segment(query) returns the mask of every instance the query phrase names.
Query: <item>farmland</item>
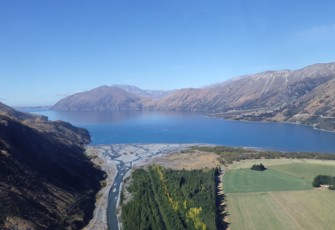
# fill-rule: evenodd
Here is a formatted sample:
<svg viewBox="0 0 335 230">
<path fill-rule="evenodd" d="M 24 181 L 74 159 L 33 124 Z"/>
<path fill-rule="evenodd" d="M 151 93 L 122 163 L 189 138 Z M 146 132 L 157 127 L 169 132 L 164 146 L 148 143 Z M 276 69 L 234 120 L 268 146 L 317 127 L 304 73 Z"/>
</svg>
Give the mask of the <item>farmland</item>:
<svg viewBox="0 0 335 230">
<path fill-rule="evenodd" d="M 260 163 L 260 160 L 251 160 L 237 162 L 229 166 L 229 168 L 224 177 L 224 189 L 226 194 L 228 209 L 228 216 L 230 224 L 230 229 L 328 229 L 332 229 L 335 224 L 335 220 L 333 217 L 335 213 L 335 193 L 331 191 L 319 189 L 313 189 L 311 185 L 312 181 L 315 176 L 320 174 L 335 175 L 335 161 L 284 159 L 277 159 L 275 160 L 261 160 L 261 161 L 268 169 L 263 172 L 253 171 L 249 169 L 254 163 Z"/>
</svg>

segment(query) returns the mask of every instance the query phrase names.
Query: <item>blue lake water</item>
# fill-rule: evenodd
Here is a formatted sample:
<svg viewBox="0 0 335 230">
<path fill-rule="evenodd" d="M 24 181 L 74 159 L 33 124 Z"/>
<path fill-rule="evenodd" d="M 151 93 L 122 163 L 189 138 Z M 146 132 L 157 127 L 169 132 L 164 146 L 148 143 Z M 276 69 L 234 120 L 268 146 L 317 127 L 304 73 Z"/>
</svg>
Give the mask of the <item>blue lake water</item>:
<svg viewBox="0 0 335 230">
<path fill-rule="evenodd" d="M 90 131 L 93 144 L 140 143 L 200 143 L 233 146 L 244 147 L 250 147 L 275 150 L 335 153 L 335 133 L 316 130 L 308 126 L 278 123 L 243 122 L 207 117 L 197 113 L 157 112 L 79 112 L 70 111 L 70 112 L 43 110 L 45 111 L 29 111 L 48 116 L 50 120 L 62 120 L 67 121 L 77 126 L 83 127 Z"/>
</svg>

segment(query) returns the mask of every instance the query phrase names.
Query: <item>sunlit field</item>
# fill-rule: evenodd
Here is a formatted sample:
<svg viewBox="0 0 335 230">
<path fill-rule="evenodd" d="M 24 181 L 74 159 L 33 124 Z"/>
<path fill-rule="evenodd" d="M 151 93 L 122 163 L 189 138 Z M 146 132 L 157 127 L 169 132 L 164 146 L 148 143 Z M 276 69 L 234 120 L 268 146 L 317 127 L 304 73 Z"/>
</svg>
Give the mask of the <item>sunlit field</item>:
<svg viewBox="0 0 335 230">
<path fill-rule="evenodd" d="M 312 181 L 315 176 L 320 174 L 331 175 L 335 176 L 335 162 L 331 161 L 307 160 L 296 160 L 282 159 L 280 160 L 261 160 L 244 161 L 233 164 L 224 176 L 224 188 L 227 198 L 230 229 L 318 229 L 332 229 L 335 224 L 335 220 L 333 216 L 335 213 L 335 192 L 322 189 L 314 189 L 312 186 Z M 262 172 L 253 171 L 248 168 L 253 164 L 262 162 L 268 169 Z"/>
</svg>

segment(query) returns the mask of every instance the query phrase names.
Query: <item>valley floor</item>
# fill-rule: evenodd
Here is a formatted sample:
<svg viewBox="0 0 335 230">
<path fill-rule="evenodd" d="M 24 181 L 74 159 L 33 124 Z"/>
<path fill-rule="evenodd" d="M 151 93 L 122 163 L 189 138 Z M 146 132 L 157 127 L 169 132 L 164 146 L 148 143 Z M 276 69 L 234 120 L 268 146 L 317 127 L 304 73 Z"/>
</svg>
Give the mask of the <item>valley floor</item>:
<svg viewBox="0 0 335 230">
<path fill-rule="evenodd" d="M 228 215 L 229 229 L 314 229 L 318 226 L 322 229 L 330 229 L 335 223 L 331 217 L 335 210 L 332 204 L 335 202 L 334 192 L 312 188 L 311 182 L 315 176 L 320 174 L 331 175 L 335 172 L 335 161 L 329 160 L 288 159 L 283 158 L 279 159 L 268 159 L 242 160 L 229 165 L 223 179 L 223 186 L 225 193 Z M 88 146 L 86 151 L 89 158 L 106 172 L 107 177 L 100 192 L 97 194 L 96 205 L 94 216 L 85 230 L 104 230 L 108 228 L 107 221 L 107 208 L 112 216 L 117 212 L 120 190 L 123 185 L 123 180 L 130 175 L 132 169 L 152 164 L 160 165 L 165 168 L 180 170 L 185 169 L 194 169 L 213 168 L 221 165 L 219 156 L 213 153 L 197 149 L 185 150 L 193 145 L 185 144 L 119 144 L 111 145 Z M 251 165 L 262 162 L 268 169 L 264 173 L 250 172 Z M 117 229 L 120 224 L 115 215 L 114 222 L 109 220 L 113 229 Z M 108 208 L 108 202 L 112 202 L 113 209 Z"/>
<path fill-rule="evenodd" d="M 153 163 L 160 164 L 165 167 L 180 168 L 190 168 L 200 168 L 199 160 L 203 160 L 206 156 L 203 154 L 198 154 L 199 158 L 196 157 L 186 157 L 180 152 L 185 149 L 192 146 L 191 144 L 117 144 L 115 145 L 110 145 L 88 146 L 86 150 L 87 156 L 99 167 L 106 172 L 107 176 L 106 180 L 102 184 L 102 188 L 96 196 L 96 207 L 94 211 L 94 215 L 90 222 L 84 229 L 87 230 L 104 230 L 108 228 L 107 219 L 107 211 L 110 192 L 118 192 L 122 184 L 115 181 L 115 179 L 120 171 L 123 173 L 134 167 L 147 165 Z M 209 160 L 207 166 L 219 163 L 215 154 L 211 154 L 207 157 Z M 177 155 L 170 155 L 173 153 L 177 153 Z M 179 163 L 183 159 L 183 164 Z M 204 167 L 207 165 L 203 163 Z"/>
</svg>

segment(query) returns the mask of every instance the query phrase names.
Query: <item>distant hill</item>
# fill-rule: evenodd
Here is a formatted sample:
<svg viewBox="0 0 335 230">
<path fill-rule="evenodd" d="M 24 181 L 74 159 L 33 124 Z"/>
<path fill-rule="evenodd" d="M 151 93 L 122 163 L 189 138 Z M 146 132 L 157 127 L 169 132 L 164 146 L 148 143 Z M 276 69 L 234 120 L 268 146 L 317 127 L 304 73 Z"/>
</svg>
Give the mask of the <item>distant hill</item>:
<svg viewBox="0 0 335 230">
<path fill-rule="evenodd" d="M 141 97 L 137 96 L 136 95 L 118 87 L 110 86 L 102 86 L 86 92 L 83 92 L 72 95 L 65 98 L 56 103 L 51 109 L 58 110 L 100 110 L 104 111 L 109 110 L 138 110 L 142 109 Z"/>
<path fill-rule="evenodd" d="M 68 123 L 60 121 L 51 122 L 45 117 L 20 112 L 0 103 L 0 222 L 0 229 L 80 229 L 92 218 L 95 200 L 95 195 L 100 188 L 100 182 L 103 178 L 103 172 L 94 167 L 84 154 L 83 146 L 91 141 L 89 133 L 84 129 L 74 127 Z"/>
<path fill-rule="evenodd" d="M 203 88 L 193 88 L 176 90 L 168 93 L 164 97 L 145 96 L 126 87 L 122 88 L 110 87 L 106 90 L 102 92 L 99 91 L 100 87 L 87 92 L 77 94 L 63 99 L 54 106 L 53 109 L 68 110 L 151 110 L 178 111 L 194 111 L 207 113 L 222 117 L 233 119 L 260 121 L 280 121 L 295 122 L 313 125 L 319 128 L 334 130 L 333 123 L 335 120 L 334 104 L 335 90 L 334 86 L 335 76 L 335 63 L 327 63 L 311 65 L 299 70 L 266 71 L 261 73 L 243 76 L 221 83 L 216 84 Z"/>
<path fill-rule="evenodd" d="M 149 101 L 161 98 L 172 93 L 174 91 L 150 90 L 144 90 L 134 86 L 124 85 L 114 85 L 112 86 L 104 86 L 98 87 L 89 91 L 78 93 L 67 97 L 61 100 L 54 105 L 51 109 L 58 110 L 84 110 L 93 111 L 126 110 L 142 110 L 144 105 Z"/>
</svg>

